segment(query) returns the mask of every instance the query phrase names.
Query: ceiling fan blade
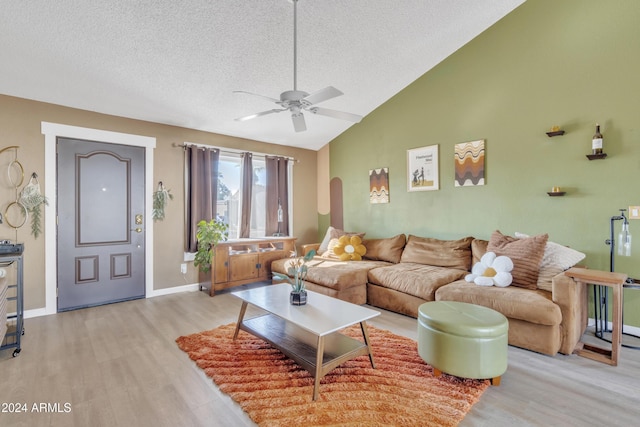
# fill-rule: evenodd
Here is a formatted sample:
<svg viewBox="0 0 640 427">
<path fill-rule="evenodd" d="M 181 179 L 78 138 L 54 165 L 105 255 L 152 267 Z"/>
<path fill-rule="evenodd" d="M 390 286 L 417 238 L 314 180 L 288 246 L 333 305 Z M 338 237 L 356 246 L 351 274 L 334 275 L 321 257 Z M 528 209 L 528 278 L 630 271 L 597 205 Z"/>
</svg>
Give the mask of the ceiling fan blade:
<svg viewBox="0 0 640 427">
<path fill-rule="evenodd" d="M 292 112 L 292 115 L 291 115 L 294 127 L 295 132 L 301 132 L 306 131 L 306 124 L 303 113 L 301 112 Z"/>
<path fill-rule="evenodd" d="M 284 111 L 286 111 L 286 109 L 271 109 L 273 110 L 268 110 L 246 116 L 236 118 L 233 120 L 240 121 L 244 121 L 252 119 L 269 114 L 274 113 L 278 113 Z"/>
<path fill-rule="evenodd" d="M 309 106 L 320 103 L 339 96 L 343 95 L 344 93 L 334 87 L 328 85 L 328 87 L 312 93 L 308 95 L 301 99 L 301 103 L 305 106 Z"/>
<path fill-rule="evenodd" d="M 363 117 L 359 115 L 354 114 L 335 110 L 318 107 L 314 107 L 308 109 L 311 113 L 349 121 L 357 123 L 361 121 Z"/>
<path fill-rule="evenodd" d="M 273 102 L 281 102 L 279 101 L 281 100 L 277 99 L 263 95 L 245 91 L 241 91 L 237 90 L 232 92 L 235 93 L 242 93 L 251 95 L 259 97 L 264 98 Z"/>
</svg>

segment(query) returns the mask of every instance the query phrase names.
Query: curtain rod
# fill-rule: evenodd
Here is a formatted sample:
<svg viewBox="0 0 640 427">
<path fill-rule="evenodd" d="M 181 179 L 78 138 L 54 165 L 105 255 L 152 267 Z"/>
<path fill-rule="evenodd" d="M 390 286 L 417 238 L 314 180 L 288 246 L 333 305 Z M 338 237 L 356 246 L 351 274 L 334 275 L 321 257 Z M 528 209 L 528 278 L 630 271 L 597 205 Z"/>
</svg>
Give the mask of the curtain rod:
<svg viewBox="0 0 640 427">
<path fill-rule="evenodd" d="M 192 145 L 203 148 L 211 148 L 220 150 L 221 153 L 230 154 L 242 154 L 247 151 L 236 150 L 234 149 L 224 149 L 220 147 L 205 145 L 204 144 L 188 143 L 182 144 L 172 143 L 173 147 L 185 149 L 188 145 Z M 252 155 L 260 157 L 280 157 L 285 158 L 292 161 L 296 163 L 300 161 L 293 157 L 273 154 L 269 154 L 256 152 L 250 152 Z"/>
</svg>

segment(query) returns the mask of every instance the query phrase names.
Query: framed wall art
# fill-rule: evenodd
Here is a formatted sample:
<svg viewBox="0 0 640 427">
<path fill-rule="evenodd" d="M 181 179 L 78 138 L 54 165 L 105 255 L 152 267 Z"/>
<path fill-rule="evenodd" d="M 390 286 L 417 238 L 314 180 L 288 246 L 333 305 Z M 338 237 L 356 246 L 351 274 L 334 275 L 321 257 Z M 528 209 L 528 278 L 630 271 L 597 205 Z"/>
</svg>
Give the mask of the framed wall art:
<svg viewBox="0 0 640 427">
<path fill-rule="evenodd" d="M 374 169 L 369 171 L 370 187 L 370 204 L 376 204 L 389 203 L 389 177 L 388 168 L 381 168 L 379 169 Z"/>
<path fill-rule="evenodd" d="M 454 184 L 456 187 L 469 186 L 480 186 L 485 184 L 485 140 L 474 141 L 456 144 L 454 153 L 455 163 L 454 167 L 455 171 L 455 179 Z"/>
<path fill-rule="evenodd" d="M 424 191 L 439 190 L 438 155 L 438 145 L 433 145 L 429 146 L 407 150 L 407 175 L 408 191 Z"/>
</svg>

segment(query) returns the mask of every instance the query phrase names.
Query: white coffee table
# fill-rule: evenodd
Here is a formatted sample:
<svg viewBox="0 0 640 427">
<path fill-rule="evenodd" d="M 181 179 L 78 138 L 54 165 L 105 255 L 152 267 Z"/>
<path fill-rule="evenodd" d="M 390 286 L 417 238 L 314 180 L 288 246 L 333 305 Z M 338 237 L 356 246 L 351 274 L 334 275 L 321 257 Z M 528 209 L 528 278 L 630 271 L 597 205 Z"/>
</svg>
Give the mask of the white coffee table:
<svg viewBox="0 0 640 427">
<path fill-rule="evenodd" d="M 289 304 L 290 284 L 277 284 L 231 293 L 243 301 L 234 335 L 235 340 L 240 329 L 266 341 L 295 361 L 314 376 L 313 401 L 318 397 L 320 379 L 330 371 L 346 361 L 362 355 L 368 355 L 373 369 L 375 367 L 366 324 L 367 320 L 379 315 L 378 311 L 373 310 L 314 292 L 308 291 L 307 305 L 296 306 Z M 337 331 L 358 323 L 362 331 L 364 342 L 345 336 Z M 248 319 L 244 319 L 248 303 L 268 313 Z"/>
</svg>

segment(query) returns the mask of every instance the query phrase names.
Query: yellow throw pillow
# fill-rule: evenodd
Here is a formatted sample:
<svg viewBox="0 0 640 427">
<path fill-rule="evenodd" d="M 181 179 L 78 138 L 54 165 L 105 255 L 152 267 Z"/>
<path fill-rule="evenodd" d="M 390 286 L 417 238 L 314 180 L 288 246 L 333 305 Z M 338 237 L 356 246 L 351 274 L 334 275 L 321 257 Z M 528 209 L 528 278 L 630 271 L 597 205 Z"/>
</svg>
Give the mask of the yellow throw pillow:
<svg viewBox="0 0 640 427">
<path fill-rule="evenodd" d="M 366 252 L 366 247 L 362 243 L 362 239 L 358 235 L 350 236 L 344 235 L 339 238 L 337 243 L 333 249 L 334 254 L 338 256 L 340 260 L 345 261 L 353 260 L 358 261 L 362 259 L 362 257 Z"/>
</svg>

